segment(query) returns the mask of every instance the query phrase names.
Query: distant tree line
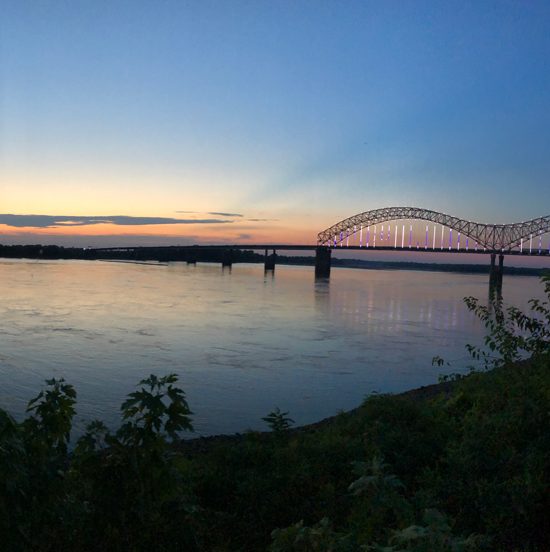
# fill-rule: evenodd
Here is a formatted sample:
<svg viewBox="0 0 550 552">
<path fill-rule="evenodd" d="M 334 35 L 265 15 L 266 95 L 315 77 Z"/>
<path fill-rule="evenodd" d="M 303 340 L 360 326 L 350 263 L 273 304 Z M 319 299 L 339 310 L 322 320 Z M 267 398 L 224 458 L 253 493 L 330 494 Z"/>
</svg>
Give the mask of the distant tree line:
<svg viewBox="0 0 550 552">
<path fill-rule="evenodd" d="M 181 246 L 153 247 L 140 247 L 133 249 L 102 249 L 67 247 L 52 245 L 0 245 L 0 257 L 11 258 L 49 259 L 116 260 L 150 261 L 169 262 L 184 261 L 199 262 L 221 262 L 227 253 L 227 248 L 202 248 L 198 246 L 187 247 Z M 263 262 L 264 256 L 252 251 L 233 249 L 231 253 L 231 260 L 235 263 L 254 263 Z"/>
</svg>

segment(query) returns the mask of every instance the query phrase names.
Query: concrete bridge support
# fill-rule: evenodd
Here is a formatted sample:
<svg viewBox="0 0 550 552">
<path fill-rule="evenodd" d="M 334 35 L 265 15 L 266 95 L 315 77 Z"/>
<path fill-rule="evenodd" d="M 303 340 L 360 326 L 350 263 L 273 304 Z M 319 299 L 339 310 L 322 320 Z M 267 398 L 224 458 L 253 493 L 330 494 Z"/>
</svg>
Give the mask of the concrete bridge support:
<svg viewBox="0 0 550 552">
<path fill-rule="evenodd" d="M 276 252 L 274 249 L 272 255 L 268 255 L 268 249 L 265 249 L 264 264 L 264 268 L 266 271 L 269 270 L 273 270 L 275 269 L 276 259 Z"/>
<path fill-rule="evenodd" d="M 232 266 L 233 256 L 233 250 L 231 249 L 224 249 L 222 252 L 222 267 L 230 267 Z"/>
<path fill-rule="evenodd" d="M 504 255 L 499 253 L 498 266 L 496 263 L 496 253 L 491 253 L 490 275 L 490 279 L 489 283 L 491 288 L 496 288 L 497 290 L 502 288 Z"/>
<path fill-rule="evenodd" d="M 196 252 L 190 250 L 186 250 L 185 255 L 186 261 L 188 265 L 191 264 L 196 265 L 197 259 L 197 257 Z"/>
<path fill-rule="evenodd" d="M 323 246 L 316 247 L 315 272 L 315 278 L 327 278 L 330 276 L 331 262 L 331 249 L 327 247 Z"/>
</svg>

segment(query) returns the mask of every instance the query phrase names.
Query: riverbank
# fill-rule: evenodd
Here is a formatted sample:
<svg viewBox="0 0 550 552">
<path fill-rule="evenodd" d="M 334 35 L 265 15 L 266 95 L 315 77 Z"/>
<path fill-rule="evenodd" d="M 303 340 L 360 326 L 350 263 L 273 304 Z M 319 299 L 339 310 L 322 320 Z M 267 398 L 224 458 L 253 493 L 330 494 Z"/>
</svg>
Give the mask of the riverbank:
<svg viewBox="0 0 550 552">
<path fill-rule="evenodd" d="M 102 423 L 94 422 L 71 453 L 66 449 L 76 395 L 72 386 L 53 380 L 31 405 L 35 415 L 19 425 L 0 410 L 0 537 L 6 551 L 57 550 L 148 550 L 204 552 L 311 552 L 359 552 L 363 550 L 473 551 L 542 552 L 549 549 L 550 497 L 550 437 L 548 430 L 550 403 L 550 354 L 547 346 L 535 360 L 515 364 L 395 395 L 371 395 L 359 407 L 304 427 L 287 430 L 284 423 L 273 424 L 273 432 L 253 432 L 173 445 L 165 435 L 190 428 L 190 413 L 175 376 L 147 378 L 122 406 L 125 423 L 112 435 Z"/>
<path fill-rule="evenodd" d="M 547 550 L 550 543 L 545 528 L 549 524 L 550 440 L 547 429 L 550 400 L 550 363 L 547 355 L 534 362 L 524 362 L 395 395 L 373 395 L 355 409 L 301 428 L 269 433 L 259 432 L 194 440 L 178 444 L 177 449 L 185 459 L 200 507 L 209 511 L 220 534 L 208 534 L 206 550 L 266 550 L 272 528 L 288 528 L 275 534 L 276 550 L 359 550 L 359 546 L 337 548 L 338 542 L 376 543 L 391 550 L 392 539 L 407 527 L 417 526 L 419 543 L 428 534 L 432 540 L 423 550 L 442 552 L 460 544 L 464 550 Z M 289 544 L 302 542 L 302 548 Z"/>
<path fill-rule="evenodd" d="M 253 434 L 256 439 L 270 440 L 274 434 L 270 431 L 255 431 L 250 432 L 193 437 L 179 440 L 173 444 L 174 450 L 189 457 L 193 457 L 199 454 L 208 452 L 218 446 L 229 446 L 241 443 L 246 439 L 247 435 Z M 379 396 L 388 396 L 401 397 L 407 400 L 418 401 L 432 400 L 441 397 L 449 397 L 458 381 L 445 381 L 439 383 L 423 386 L 397 394 L 387 394 Z M 360 416 L 362 404 L 352 409 L 323 419 L 313 423 L 295 427 L 289 427 L 286 433 L 289 436 L 314 433 L 328 427 L 344 417 Z"/>
</svg>

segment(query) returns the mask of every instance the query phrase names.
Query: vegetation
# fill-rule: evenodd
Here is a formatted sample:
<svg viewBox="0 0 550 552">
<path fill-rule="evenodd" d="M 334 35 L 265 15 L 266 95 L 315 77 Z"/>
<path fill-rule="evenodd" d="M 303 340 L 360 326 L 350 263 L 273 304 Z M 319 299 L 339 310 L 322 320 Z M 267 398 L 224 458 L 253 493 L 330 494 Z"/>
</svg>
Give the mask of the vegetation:
<svg viewBox="0 0 550 552">
<path fill-rule="evenodd" d="M 280 408 L 277 407 L 265 417 L 261 418 L 266 422 L 273 432 L 277 433 L 281 433 L 290 428 L 295 421 L 288 416 L 288 412 L 281 412 Z"/>
<path fill-rule="evenodd" d="M 469 297 L 465 302 L 487 325 L 486 349 L 469 348 L 490 371 L 476 371 L 447 383 L 428 399 L 415 394 L 371 396 L 354 412 L 342 413 L 327 423 L 292 430 L 288 413 L 276 409 L 264 418 L 274 432 L 266 434 L 251 431 L 243 437 L 214 442 L 203 451 L 177 439 L 182 431 L 192 431 L 191 412 L 174 375 L 145 378 L 122 405 L 123 424 L 114 434 L 96 420 L 70 449 L 70 433 L 77 392 L 63 380 L 49 380 L 45 389 L 29 403 L 27 419 L 20 423 L 0 409 L 0 540 L 4 551 L 122 550 L 251 551 L 462 551 L 471 550 L 542 551 L 550 550 L 550 418 L 550 278 L 543 279 L 549 302 L 532 301 L 530 315 L 495 304 L 490 311 Z"/>
</svg>

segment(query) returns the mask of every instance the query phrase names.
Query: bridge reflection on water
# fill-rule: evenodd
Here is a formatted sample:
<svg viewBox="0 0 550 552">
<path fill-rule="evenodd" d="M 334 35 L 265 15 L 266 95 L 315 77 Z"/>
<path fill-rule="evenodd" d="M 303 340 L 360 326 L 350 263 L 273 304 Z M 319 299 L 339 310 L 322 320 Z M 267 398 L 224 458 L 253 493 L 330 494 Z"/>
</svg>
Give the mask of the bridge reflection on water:
<svg viewBox="0 0 550 552">
<path fill-rule="evenodd" d="M 331 284 L 330 279 L 317 279 L 315 283 L 315 301 L 317 310 L 328 317 L 337 319 L 352 327 L 364 325 L 362 332 L 365 336 L 374 335 L 396 335 L 404 323 L 437 328 L 442 331 L 465 327 L 466 320 L 472 317 L 465 308 L 461 297 L 454 297 L 451 301 L 441 285 L 429 298 L 422 293 L 417 302 L 411 300 L 411 289 L 403 289 L 404 280 L 403 275 L 377 271 L 377 274 L 367 280 L 360 278 L 361 286 L 360 291 L 353 287 L 343 287 Z M 388 291 L 381 293 L 381 286 Z"/>
</svg>

